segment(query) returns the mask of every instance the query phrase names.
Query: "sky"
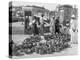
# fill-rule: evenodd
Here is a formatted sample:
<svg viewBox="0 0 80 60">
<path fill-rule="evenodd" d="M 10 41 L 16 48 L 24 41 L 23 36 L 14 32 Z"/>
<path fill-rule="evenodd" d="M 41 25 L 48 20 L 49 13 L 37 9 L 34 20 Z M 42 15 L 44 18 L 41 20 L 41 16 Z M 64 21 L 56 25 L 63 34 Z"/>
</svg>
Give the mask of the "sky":
<svg viewBox="0 0 80 60">
<path fill-rule="evenodd" d="M 14 6 L 23 6 L 30 5 L 34 5 L 44 7 L 47 9 L 52 11 L 55 10 L 55 9 L 58 4 L 52 3 L 42 3 L 30 2 L 18 1 L 13 1 L 12 4 Z"/>
</svg>

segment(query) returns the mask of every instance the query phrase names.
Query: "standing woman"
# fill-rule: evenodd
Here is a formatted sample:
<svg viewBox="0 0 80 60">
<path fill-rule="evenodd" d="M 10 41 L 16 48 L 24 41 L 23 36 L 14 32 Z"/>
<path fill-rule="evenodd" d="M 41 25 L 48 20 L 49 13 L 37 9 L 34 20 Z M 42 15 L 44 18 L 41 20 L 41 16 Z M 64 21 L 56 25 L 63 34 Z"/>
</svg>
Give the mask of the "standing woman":
<svg viewBox="0 0 80 60">
<path fill-rule="evenodd" d="M 35 15 L 33 18 L 33 21 L 28 24 L 31 26 L 32 26 L 34 36 L 39 35 L 39 32 L 37 24 L 38 24 L 37 17 Z"/>
<path fill-rule="evenodd" d="M 77 38 L 78 38 L 77 33 L 76 29 L 77 31 L 77 20 L 76 20 L 74 15 L 72 15 L 70 23 L 70 31 L 71 39 L 71 43 L 78 43 Z"/>
<path fill-rule="evenodd" d="M 38 23 L 37 17 L 34 17 L 35 22 L 33 23 L 34 31 L 34 35 L 39 35 Z"/>
</svg>

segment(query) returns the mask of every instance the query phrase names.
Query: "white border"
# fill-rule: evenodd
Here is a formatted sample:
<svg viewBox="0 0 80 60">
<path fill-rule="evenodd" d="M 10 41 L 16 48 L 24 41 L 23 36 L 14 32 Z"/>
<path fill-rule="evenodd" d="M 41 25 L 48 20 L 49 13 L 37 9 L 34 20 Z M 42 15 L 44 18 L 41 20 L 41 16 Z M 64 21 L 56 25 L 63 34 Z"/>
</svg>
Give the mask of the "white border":
<svg viewBox="0 0 80 60">
<path fill-rule="evenodd" d="M 8 32 L 9 34 L 8 29 L 8 5 L 9 1 L 19 1 L 32 2 L 46 3 L 51 3 L 64 4 L 68 4 L 73 5 L 74 4 L 78 6 L 78 12 L 80 12 L 80 5 L 79 7 L 80 0 L 1 0 L 0 3 L 0 60 L 8 60 L 9 59 L 8 56 Z M 79 60 L 79 57 L 80 55 L 76 56 L 64 56 L 50 57 L 46 57 L 42 58 L 44 57 L 40 58 L 32 58 L 27 60 L 33 60 L 31 59 L 38 60 L 38 59 L 41 60 L 54 60 L 52 59 L 57 60 L 61 60 L 59 59 L 64 60 L 76 60 L 74 59 Z M 78 28 L 80 28 L 79 23 L 80 25 L 80 19 L 79 21 L 80 17 L 80 13 L 78 13 L 78 17 L 79 15 L 78 20 Z M 24 59 L 18 59 L 21 60 L 26 60 L 26 58 Z M 80 34 L 80 33 L 78 34 L 79 36 Z M 80 40 L 80 38 L 77 39 Z M 79 47 L 79 49 L 80 49 L 80 48 Z"/>
</svg>

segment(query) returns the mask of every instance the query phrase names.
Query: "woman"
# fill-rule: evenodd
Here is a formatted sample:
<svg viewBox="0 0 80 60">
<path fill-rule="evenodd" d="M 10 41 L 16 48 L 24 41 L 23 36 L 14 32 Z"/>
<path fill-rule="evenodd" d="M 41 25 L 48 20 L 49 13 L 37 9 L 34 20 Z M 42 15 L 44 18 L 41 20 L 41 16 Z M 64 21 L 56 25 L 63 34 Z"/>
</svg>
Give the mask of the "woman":
<svg viewBox="0 0 80 60">
<path fill-rule="evenodd" d="M 38 23 L 38 21 L 36 16 L 35 15 L 33 21 L 29 23 L 29 26 L 32 26 L 34 36 L 37 35 L 39 35 Z"/>
<path fill-rule="evenodd" d="M 77 21 L 73 15 L 72 14 L 72 18 L 70 22 L 70 31 L 71 39 L 71 43 L 78 43 L 77 38 L 78 38 L 77 33 Z"/>
</svg>

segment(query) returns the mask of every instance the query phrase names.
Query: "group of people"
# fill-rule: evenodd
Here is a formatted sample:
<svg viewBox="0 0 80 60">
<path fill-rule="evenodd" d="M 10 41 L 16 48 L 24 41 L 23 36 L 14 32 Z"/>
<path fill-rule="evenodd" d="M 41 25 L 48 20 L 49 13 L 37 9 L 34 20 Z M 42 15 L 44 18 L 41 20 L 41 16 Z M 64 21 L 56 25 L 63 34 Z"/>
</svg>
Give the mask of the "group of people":
<svg viewBox="0 0 80 60">
<path fill-rule="evenodd" d="M 44 26 L 45 22 L 44 15 L 42 13 L 41 17 L 33 16 L 32 21 L 31 20 L 30 22 L 28 17 L 25 21 L 26 22 L 25 27 L 28 28 L 27 26 L 31 27 L 33 32 L 34 36 L 37 35 L 44 35 Z M 56 18 L 53 16 L 49 18 L 51 19 L 48 20 L 50 20 L 49 24 L 50 28 L 49 31 L 50 29 L 51 34 L 58 33 L 60 33 L 60 28 L 59 21 L 59 17 Z M 46 18 L 46 20 L 47 20 L 47 19 Z"/>
<path fill-rule="evenodd" d="M 42 39 L 44 39 L 44 23 L 46 23 L 44 22 L 46 20 L 44 19 L 44 15 L 42 14 L 41 17 L 33 16 L 33 20 L 31 22 L 29 22 L 29 19 L 27 18 L 28 20 L 26 20 L 27 23 L 26 26 L 28 26 L 32 28 L 33 34 L 35 37 L 36 35 L 40 35 L 42 37 Z M 49 30 L 50 30 L 50 33 L 53 35 L 53 34 L 56 34 L 57 33 L 59 34 L 59 33 L 67 33 L 71 35 L 71 40 L 73 38 L 72 35 L 74 35 L 71 33 L 72 32 L 71 30 L 74 30 L 75 31 L 76 30 L 71 27 L 72 25 L 70 25 L 70 28 L 67 28 L 66 26 L 60 25 L 60 20 L 59 20 L 59 17 L 56 18 L 55 16 L 50 17 L 50 23 L 49 24 L 50 24 L 50 29 Z M 75 19 L 74 21 L 76 21 Z M 72 20 L 69 20 L 72 21 Z M 69 23 L 72 24 L 72 23 Z M 73 25 L 74 25 L 74 24 Z"/>
<path fill-rule="evenodd" d="M 43 14 L 40 18 L 35 16 L 33 16 L 33 20 L 29 23 L 29 27 L 31 27 L 33 31 L 34 36 L 37 35 L 45 35 L 43 33 L 44 23 Z"/>
</svg>

